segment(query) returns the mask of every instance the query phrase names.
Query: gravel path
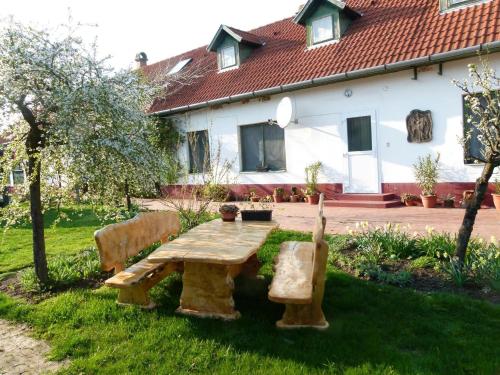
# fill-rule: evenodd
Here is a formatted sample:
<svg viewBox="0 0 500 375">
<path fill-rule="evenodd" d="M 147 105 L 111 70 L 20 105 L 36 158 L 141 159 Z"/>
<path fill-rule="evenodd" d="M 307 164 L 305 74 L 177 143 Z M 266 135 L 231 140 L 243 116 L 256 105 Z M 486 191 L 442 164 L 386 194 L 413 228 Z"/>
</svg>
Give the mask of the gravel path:
<svg viewBox="0 0 500 375">
<path fill-rule="evenodd" d="M 58 362 L 48 361 L 46 356 L 50 349 L 49 345 L 43 341 L 34 339 L 30 337 L 30 329 L 24 325 L 13 324 L 4 320 L 0 320 L 0 375 L 29 374 L 45 374 L 56 371 L 64 365 L 64 362 Z"/>
</svg>

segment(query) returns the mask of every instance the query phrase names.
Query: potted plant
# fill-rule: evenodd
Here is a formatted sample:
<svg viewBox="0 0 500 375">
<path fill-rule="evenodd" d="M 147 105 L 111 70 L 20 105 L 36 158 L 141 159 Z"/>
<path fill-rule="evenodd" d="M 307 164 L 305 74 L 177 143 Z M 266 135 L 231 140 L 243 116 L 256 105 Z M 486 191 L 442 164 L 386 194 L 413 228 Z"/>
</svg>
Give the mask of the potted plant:
<svg viewBox="0 0 500 375">
<path fill-rule="evenodd" d="M 468 208 L 472 203 L 475 195 L 475 191 L 473 190 L 464 190 L 462 194 L 462 198 L 461 205 L 462 208 Z"/>
<path fill-rule="evenodd" d="M 446 208 L 454 208 L 455 206 L 455 196 L 452 194 L 447 194 L 447 195 L 442 197 L 443 205 Z"/>
<path fill-rule="evenodd" d="M 297 187 L 292 187 L 291 189 L 290 198 L 290 202 L 293 203 L 299 202 L 300 196 L 298 193 L 298 191 Z"/>
<path fill-rule="evenodd" d="M 236 205 L 226 205 L 228 204 L 220 206 L 219 211 L 221 215 L 224 222 L 234 222 L 237 215 L 238 215 L 239 209 Z"/>
<path fill-rule="evenodd" d="M 415 195 L 408 193 L 403 193 L 401 196 L 401 202 L 407 206 L 416 206 L 418 203 L 418 197 Z"/>
<path fill-rule="evenodd" d="M 317 189 L 317 185 L 318 175 L 322 165 L 319 161 L 310 165 L 305 168 L 306 180 L 306 189 L 303 191 L 306 196 L 309 203 L 315 205 L 319 204 L 319 194 Z"/>
<path fill-rule="evenodd" d="M 260 209 L 256 209 L 256 207 L 252 204 L 249 209 L 245 210 L 241 210 L 242 221 L 272 221 L 272 209 L 270 209 L 269 203 L 273 201 L 271 196 L 267 196 L 259 201 Z"/>
<path fill-rule="evenodd" d="M 492 195 L 493 197 L 494 204 L 497 210 L 500 210 L 500 181 L 497 179 L 496 178 L 494 183 L 495 191 Z"/>
<path fill-rule="evenodd" d="M 415 176 L 417 184 L 422 189 L 421 197 L 423 206 L 426 208 L 435 208 L 437 201 L 437 197 L 434 190 L 438 179 L 439 174 L 438 171 L 440 155 L 435 158 L 434 159 L 430 153 L 424 157 L 419 157 L 417 162 L 413 166 Z"/>
<path fill-rule="evenodd" d="M 250 201 L 254 202 L 255 203 L 260 201 L 260 197 L 257 194 L 255 189 L 250 189 L 249 195 Z"/>
<path fill-rule="evenodd" d="M 284 189 L 279 187 L 280 188 L 275 188 L 273 194 L 273 199 L 275 203 L 282 203 L 284 200 Z"/>
</svg>

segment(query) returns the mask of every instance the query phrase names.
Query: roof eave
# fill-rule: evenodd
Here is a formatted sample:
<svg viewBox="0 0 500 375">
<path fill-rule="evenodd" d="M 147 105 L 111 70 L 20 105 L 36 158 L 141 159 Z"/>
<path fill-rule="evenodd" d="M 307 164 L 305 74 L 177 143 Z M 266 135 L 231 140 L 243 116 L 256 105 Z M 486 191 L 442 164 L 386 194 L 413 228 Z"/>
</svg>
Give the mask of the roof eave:
<svg viewBox="0 0 500 375">
<path fill-rule="evenodd" d="M 228 27 L 225 25 L 221 25 L 218 30 L 211 42 L 207 47 L 207 51 L 212 52 L 216 52 L 216 48 L 217 46 L 218 40 L 222 32 L 225 32 L 239 43 L 241 43 L 243 39 L 243 38 L 234 32 Z"/>
</svg>

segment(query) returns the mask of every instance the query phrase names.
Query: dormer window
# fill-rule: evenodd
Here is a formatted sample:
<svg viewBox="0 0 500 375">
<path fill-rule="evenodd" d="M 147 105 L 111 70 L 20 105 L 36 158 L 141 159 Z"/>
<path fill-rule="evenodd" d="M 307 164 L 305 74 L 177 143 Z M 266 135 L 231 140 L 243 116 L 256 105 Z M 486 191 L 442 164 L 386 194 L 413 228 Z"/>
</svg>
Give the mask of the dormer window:
<svg viewBox="0 0 500 375">
<path fill-rule="evenodd" d="M 254 49 L 263 45 L 263 43 L 258 36 L 225 25 L 221 25 L 215 36 L 207 48 L 208 51 L 217 53 L 217 58 L 219 69 L 219 71 L 229 70 L 231 68 L 237 68 L 249 57 Z"/>
<path fill-rule="evenodd" d="M 305 26 L 306 30 L 307 38 L 306 42 L 308 47 L 314 47 L 329 43 L 340 39 L 342 35 L 346 32 L 350 24 L 361 15 L 353 9 L 347 6 L 343 1 L 337 0 L 309 0 L 295 17 L 294 21 L 299 24 Z"/>
<path fill-rule="evenodd" d="M 467 6 L 485 2 L 488 0 L 440 0 L 440 6 L 442 11 L 450 10 L 458 8 L 462 8 Z"/>
<path fill-rule="evenodd" d="M 236 49 L 234 45 L 229 45 L 231 46 L 226 46 L 220 49 L 220 65 L 222 69 L 230 68 L 231 67 L 236 66 L 237 62 L 236 55 Z"/>
<path fill-rule="evenodd" d="M 328 41 L 333 39 L 334 37 L 333 23 L 333 19 L 331 15 L 329 15 L 312 21 L 312 44 L 316 44 Z"/>
</svg>

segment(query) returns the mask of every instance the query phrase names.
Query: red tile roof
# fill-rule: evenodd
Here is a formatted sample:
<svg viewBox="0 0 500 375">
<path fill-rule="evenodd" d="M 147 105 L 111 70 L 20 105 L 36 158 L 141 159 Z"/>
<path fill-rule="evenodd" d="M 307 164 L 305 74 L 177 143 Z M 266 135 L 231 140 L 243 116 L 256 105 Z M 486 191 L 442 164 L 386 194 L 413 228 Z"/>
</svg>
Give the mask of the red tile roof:
<svg viewBox="0 0 500 375">
<path fill-rule="evenodd" d="M 352 23 L 339 42 L 310 50 L 306 50 L 306 32 L 304 27 L 296 24 L 289 18 L 256 29 L 249 32 L 265 42 L 263 46 L 256 48 L 239 68 L 218 74 L 216 53 L 207 51 L 205 46 L 145 67 L 146 75 L 162 70 L 178 61 L 189 57 L 193 59 L 184 72 L 194 77 L 190 83 L 171 87 L 166 97 L 154 103 L 150 112 L 157 112 L 283 85 L 414 59 L 500 40 L 500 0 L 495 0 L 445 13 L 440 13 L 438 0 L 351 0 L 346 3 L 364 16 Z"/>
</svg>

